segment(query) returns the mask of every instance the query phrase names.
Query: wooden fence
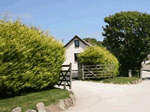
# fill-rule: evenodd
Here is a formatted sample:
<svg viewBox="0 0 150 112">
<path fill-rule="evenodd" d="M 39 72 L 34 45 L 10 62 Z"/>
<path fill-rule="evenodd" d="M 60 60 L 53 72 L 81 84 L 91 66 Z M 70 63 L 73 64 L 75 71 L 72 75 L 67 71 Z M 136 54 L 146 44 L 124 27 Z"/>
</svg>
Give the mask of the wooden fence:
<svg viewBox="0 0 150 112">
<path fill-rule="evenodd" d="M 64 89 L 67 87 L 65 86 L 69 86 L 69 89 L 72 89 L 72 63 L 68 64 L 70 65 L 62 65 L 62 71 L 61 69 L 60 79 L 58 83 L 58 86 L 64 86 Z"/>
<path fill-rule="evenodd" d="M 96 79 L 110 77 L 108 78 L 113 77 L 114 77 L 114 64 L 113 63 L 111 64 L 107 64 L 93 65 L 82 65 L 82 80 L 87 79 L 88 77 L 88 79 L 92 78 Z"/>
</svg>

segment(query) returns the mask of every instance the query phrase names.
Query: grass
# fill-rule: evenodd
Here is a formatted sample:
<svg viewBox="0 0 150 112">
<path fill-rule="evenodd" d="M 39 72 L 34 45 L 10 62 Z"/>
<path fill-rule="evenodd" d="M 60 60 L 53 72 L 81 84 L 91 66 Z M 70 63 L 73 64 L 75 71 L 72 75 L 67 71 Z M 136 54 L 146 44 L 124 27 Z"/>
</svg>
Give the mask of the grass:
<svg viewBox="0 0 150 112">
<path fill-rule="evenodd" d="M 148 65 L 150 65 L 150 63 L 145 64 Z"/>
<path fill-rule="evenodd" d="M 121 84 L 127 84 L 128 82 L 131 83 L 136 81 L 137 80 L 139 79 L 135 77 L 128 78 L 130 77 L 114 77 L 116 78 L 112 78 L 103 80 L 104 83 L 108 83 Z"/>
<path fill-rule="evenodd" d="M 22 112 L 24 112 L 28 109 L 36 109 L 35 106 L 37 103 L 42 102 L 46 105 L 44 106 L 49 106 L 50 104 L 55 103 L 60 99 L 64 99 L 69 97 L 69 91 L 55 88 L 54 89 L 41 91 L 35 92 L 30 93 L 22 95 L 23 96 L 17 96 L 10 98 L 0 99 L 0 112 L 11 112 L 11 110 L 19 106 L 20 108 L 21 106 Z"/>
<path fill-rule="evenodd" d="M 108 83 L 121 84 L 127 84 L 129 82 L 130 83 L 134 82 L 140 78 L 133 77 L 129 78 L 130 77 L 113 77 L 115 78 L 101 79 L 96 79 L 84 80 L 87 81 L 98 82 L 103 81 L 103 83 Z"/>
</svg>

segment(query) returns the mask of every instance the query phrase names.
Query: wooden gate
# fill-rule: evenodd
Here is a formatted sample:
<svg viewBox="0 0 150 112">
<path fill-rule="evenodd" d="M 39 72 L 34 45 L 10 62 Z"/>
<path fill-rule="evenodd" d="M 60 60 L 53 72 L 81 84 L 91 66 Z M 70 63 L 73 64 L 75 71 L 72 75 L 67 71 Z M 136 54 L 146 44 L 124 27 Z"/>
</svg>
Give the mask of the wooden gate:
<svg viewBox="0 0 150 112">
<path fill-rule="evenodd" d="M 95 78 L 96 79 L 110 77 L 108 78 L 113 77 L 114 77 L 114 65 L 112 64 L 101 64 L 99 65 L 82 65 L 82 78 L 83 80 L 87 78 L 89 79 L 90 78 Z"/>
<path fill-rule="evenodd" d="M 64 88 L 67 86 L 69 86 L 69 89 L 72 89 L 72 63 L 68 64 L 70 65 L 62 65 L 62 71 L 61 69 L 60 79 L 58 83 L 58 86 L 64 86 Z"/>
</svg>

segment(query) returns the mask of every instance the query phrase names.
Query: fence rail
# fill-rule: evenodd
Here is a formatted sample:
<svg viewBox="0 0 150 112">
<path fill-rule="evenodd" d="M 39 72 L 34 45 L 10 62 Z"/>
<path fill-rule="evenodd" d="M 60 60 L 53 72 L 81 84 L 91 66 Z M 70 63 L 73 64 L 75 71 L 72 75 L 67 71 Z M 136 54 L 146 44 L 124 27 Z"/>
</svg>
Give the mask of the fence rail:
<svg viewBox="0 0 150 112">
<path fill-rule="evenodd" d="M 60 80 L 58 82 L 58 86 L 64 86 L 65 89 L 67 85 L 68 87 L 69 85 L 69 89 L 72 89 L 72 63 L 68 64 L 70 65 L 62 65 L 62 69 L 60 73 L 61 73 L 60 76 Z M 67 70 L 66 71 L 66 69 L 67 69 Z"/>
<path fill-rule="evenodd" d="M 107 64 L 93 65 L 82 65 L 82 80 L 86 79 L 89 78 L 87 79 L 92 78 L 97 78 L 95 79 L 110 77 L 108 78 L 113 77 L 114 77 L 114 64 L 113 63 L 111 64 Z"/>
</svg>

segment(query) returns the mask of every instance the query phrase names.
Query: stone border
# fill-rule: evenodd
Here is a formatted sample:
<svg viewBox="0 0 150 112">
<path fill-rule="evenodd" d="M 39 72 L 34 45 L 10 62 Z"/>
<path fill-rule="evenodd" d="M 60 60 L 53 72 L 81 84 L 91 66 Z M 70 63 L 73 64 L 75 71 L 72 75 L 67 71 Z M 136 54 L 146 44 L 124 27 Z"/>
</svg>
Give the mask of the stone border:
<svg viewBox="0 0 150 112">
<path fill-rule="evenodd" d="M 120 84 L 118 85 L 122 85 L 129 84 L 127 85 L 136 84 L 142 81 L 142 79 L 138 79 L 138 80 L 130 82 L 124 84 Z M 110 82 L 112 83 L 104 83 L 105 84 L 117 84 L 119 83 L 114 83 Z M 99 83 L 103 83 L 103 82 L 104 81 L 100 81 Z"/>
<path fill-rule="evenodd" d="M 37 104 L 36 103 L 36 107 L 37 111 L 35 110 L 29 109 L 24 112 L 59 112 L 66 110 L 70 107 L 74 105 L 76 100 L 74 92 L 70 91 L 71 95 L 70 93 L 69 98 L 61 100 L 58 101 L 57 104 L 53 104 L 49 106 L 45 107 L 46 106 L 42 103 L 44 102 L 41 102 Z M 22 112 L 20 107 L 16 107 L 18 108 L 13 109 L 11 112 Z"/>
</svg>

